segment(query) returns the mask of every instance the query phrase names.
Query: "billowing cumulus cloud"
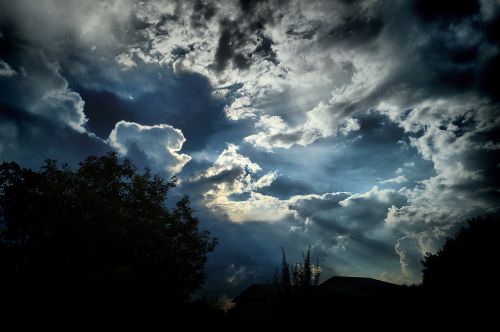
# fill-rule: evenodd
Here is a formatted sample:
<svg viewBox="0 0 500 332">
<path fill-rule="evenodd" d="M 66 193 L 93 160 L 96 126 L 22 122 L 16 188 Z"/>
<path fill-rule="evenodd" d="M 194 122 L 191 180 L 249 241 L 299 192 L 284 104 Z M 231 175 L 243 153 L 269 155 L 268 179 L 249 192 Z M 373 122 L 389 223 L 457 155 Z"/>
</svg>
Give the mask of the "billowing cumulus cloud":
<svg viewBox="0 0 500 332">
<path fill-rule="evenodd" d="M 396 242 L 398 234 L 383 221 L 391 208 L 405 206 L 407 199 L 401 190 L 387 189 L 381 189 L 374 187 L 369 191 L 364 193 L 356 194 L 341 192 L 318 195 L 293 196 L 289 201 L 296 222 L 289 231 L 298 241 L 305 242 L 315 239 L 311 244 L 316 254 L 329 260 L 327 257 L 335 257 L 334 261 L 328 265 L 343 273 L 357 274 L 364 270 L 374 272 L 379 278 L 383 274 L 385 279 L 395 281 L 402 281 L 398 273 L 394 271 L 399 266 L 400 261 L 391 242 Z M 412 275 L 407 280 L 411 279 Z"/>
<path fill-rule="evenodd" d="M 191 157 L 185 154 L 179 153 L 185 140 L 184 136 L 181 131 L 168 125 L 164 124 L 150 126 L 146 126 L 135 123 L 121 121 L 116 124 L 109 137 L 109 144 L 121 154 L 127 156 L 143 155 L 152 169 L 166 171 L 171 174 L 179 173 L 185 165 L 190 161 Z"/>
<path fill-rule="evenodd" d="M 399 229 L 405 235 L 398 241 L 397 249 L 400 254 L 405 273 L 410 273 L 411 267 L 414 275 L 418 275 L 419 266 L 417 260 L 408 257 L 420 257 L 427 252 L 436 250 L 442 241 L 464 218 L 487 213 L 495 213 L 498 209 L 498 194 L 496 177 L 498 158 L 495 154 L 498 149 L 497 142 L 485 138 L 497 130 L 499 125 L 495 108 L 487 102 L 470 98 L 442 99 L 432 99 L 423 101 L 413 107 L 410 111 L 403 115 L 393 109 L 399 106 L 384 104 L 380 107 L 388 112 L 411 135 L 410 144 L 416 147 L 424 159 L 432 160 L 437 174 L 404 193 L 409 199 L 410 205 L 399 208 L 392 208 L 387 216 L 387 223 Z"/>
<path fill-rule="evenodd" d="M 274 197 L 262 194 L 258 192 L 259 189 L 270 186 L 277 176 L 276 172 L 270 172 L 259 177 L 253 176 L 262 170 L 260 166 L 238 152 L 238 147 L 232 144 L 228 144 L 226 149 L 218 156 L 213 165 L 206 170 L 196 175 L 189 179 L 190 182 L 198 183 L 205 187 L 204 197 L 205 203 L 209 208 L 222 215 L 234 222 L 255 221 L 274 221 L 279 220 L 289 213 L 286 202 Z M 243 194 L 249 194 L 249 198 L 242 200 L 237 200 L 233 198 Z"/>
</svg>

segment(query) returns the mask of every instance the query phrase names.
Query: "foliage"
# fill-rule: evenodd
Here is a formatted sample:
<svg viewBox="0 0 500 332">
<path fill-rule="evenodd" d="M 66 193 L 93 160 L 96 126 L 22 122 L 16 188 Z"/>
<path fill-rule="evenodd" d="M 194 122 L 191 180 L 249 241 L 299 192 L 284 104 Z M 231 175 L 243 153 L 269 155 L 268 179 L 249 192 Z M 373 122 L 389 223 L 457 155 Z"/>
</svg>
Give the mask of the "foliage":
<svg viewBox="0 0 500 332">
<path fill-rule="evenodd" d="M 488 288 L 490 293 L 492 287 L 498 287 L 496 268 L 497 263 L 500 257 L 500 247 L 498 240 L 500 233 L 500 221 L 492 216 L 480 218 L 475 218 L 468 221 L 468 227 L 461 227 L 454 238 L 448 238 L 441 249 L 435 254 L 427 253 L 423 261 L 423 286 L 428 289 L 447 291 L 470 291 L 477 292 L 481 289 Z"/>
<path fill-rule="evenodd" d="M 291 284 L 290 275 L 290 269 L 286 259 L 286 255 L 283 247 L 281 248 L 282 252 L 282 268 L 281 279 L 281 283 L 284 289 L 288 292 L 290 288 Z"/>
<path fill-rule="evenodd" d="M 0 165 L 0 253 L 1 270 L 6 272 L 1 276 L 12 284 L 39 287 L 78 287 L 82 289 L 103 288 L 145 288 L 169 295 L 171 299 L 183 300 L 202 285 L 205 279 L 204 268 L 208 253 L 214 250 L 217 242 L 209 233 L 198 229 L 199 220 L 194 216 L 187 197 L 182 198 L 172 210 L 166 207 L 166 194 L 175 184 L 176 178 L 167 181 L 156 175 L 152 175 L 147 168 L 141 175 L 129 159 L 120 161 L 115 152 L 99 157 L 88 157 L 75 171 L 65 164 L 60 166 L 53 160 L 48 160 L 39 172 L 23 168 L 14 162 Z"/>
<path fill-rule="evenodd" d="M 282 262 L 281 285 L 286 292 L 292 285 L 295 286 L 306 287 L 304 286 L 318 285 L 321 270 L 318 263 L 315 265 L 311 263 L 311 257 L 310 248 L 309 246 L 305 254 L 303 252 L 303 263 L 296 263 L 290 266 L 287 262 L 285 252 L 282 247 Z M 291 272 L 291 279 L 290 276 L 290 270 Z"/>
</svg>

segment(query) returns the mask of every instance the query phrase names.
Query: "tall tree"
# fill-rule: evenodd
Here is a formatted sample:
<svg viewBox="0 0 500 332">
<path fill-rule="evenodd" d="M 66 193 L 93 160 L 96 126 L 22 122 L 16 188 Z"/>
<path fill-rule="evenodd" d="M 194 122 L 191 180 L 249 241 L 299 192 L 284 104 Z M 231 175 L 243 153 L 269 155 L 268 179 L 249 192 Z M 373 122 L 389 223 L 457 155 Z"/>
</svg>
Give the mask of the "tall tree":
<svg viewBox="0 0 500 332">
<path fill-rule="evenodd" d="M 321 273 L 321 269 L 319 263 L 319 259 L 317 259 L 316 264 L 317 265 L 312 267 L 313 285 L 316 286 L 319 284 L 319 281 Z"/>
<path fill-rule="evenodd" d="M 303 258 L 303 262 L 290 265 L 287 263 L 284 249 L 282 247 L 282 274 L 281 283 L 284 288 L 290 287 L 291 285 L 296 286 L 305 286 L 318 285 L 321 270 L 319 266 L 319 260 L 316 266 L 311 263 L 311 247 L 309 246 L 305 253 L 302 251 Z"/>
<path fill-rule="evenodd" d="M 173 209 L 166 208 L 166 200 L 169 189 L 175 186 L 175 178 L 169 181 L 151 174 L 149 169 L 140 174 L 130 160 L 120 161 L 115 152 L 99 157 L 88 157 L 75 171 L 67 165 L 58 166 L 54 160 L 48 160 L 39 172 L 23 168 L 14 162 L 0 164 L 0 263 L 4 285 L 20 286 L 91 289 L 102 288 L 134 288 L 147 289 L 159 294 L 166 294 L 171 301 L 182 301 L 203 284 L 205 277 L 204 269 L 208 253 L 214 250 L 217 242 L 208 232 L 199 230 L 199 220 L 194 216 L 187 197 L 180 200 Z"/>
<path fill-rule="evenodd" d="M 285 251 L 283 247 L 281 248 L 282 252 L 282 263 L 281 282 L 283 287 L 285 291 L 289 291 L 291 285 L 289 264 L 287 263 Z"/>
<path fill-rule="evenodd" d="M 312 267 L 310 253 L 311 247 L 309 246 L 305 254 L 303 253 L 304 266 L 303 267 L 303 286 L 310 286 L 312 283 L 312 272 L 313 274 Z"/>
</svg>

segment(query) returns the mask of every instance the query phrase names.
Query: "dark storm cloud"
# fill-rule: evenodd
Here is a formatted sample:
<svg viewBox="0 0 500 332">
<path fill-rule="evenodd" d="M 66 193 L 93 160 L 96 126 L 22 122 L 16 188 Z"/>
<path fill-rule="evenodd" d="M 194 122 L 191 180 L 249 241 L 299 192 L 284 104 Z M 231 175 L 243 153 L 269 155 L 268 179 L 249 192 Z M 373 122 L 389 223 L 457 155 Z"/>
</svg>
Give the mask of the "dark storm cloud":
<svg viewBox="0 0 500 332">
<path fill-rule="evenodd" d="M 290 197 L 295 195 L 308 194 L 316 192 L 313 184 L 309 183 L 305 180 L 297 180 L 293 179 L 286 175 L 281 175 L 268 187 L 262 188 L 260 191 L 261 193 L 282 199 L 287 199 Z"/>
<path fill-rule="evenodd" d="M 268 140 L 272 145 L 281 144 L 288 145 L 293 144 L 298 141 L 303 137 L 306 132 L 303 130 L 299 130 L 294 132 L 286 133 L 277 133 L 269 136 Z"/>
<path fill-rule="evenodd" d="M 338 190 L 353 190 L 353 183 L 356 191 L 362 192 L 369 189 L 370 184 L 396 177 L 396 171 L 400 168 L 409 181 L 404 185 L 412 186 L 417 182 L 435 174 L 431 163 L 421 159 L 417 149 L 409 145 L 409 138 L 402 128 L 395 124 L 386 117 L 375 112 L 371 112 L 357 117 L 360 124 L 360 130 L 351 134 L 345 138 L 336 140 L 342 152 L 331 156 L 328 162 L 323 165 L 326 173 L 333 178 L 348 178 L 350 183 L 337 183 Z M 412 167 L 405 167 L 403 163 L 412 163 Z"/>
<path fill-rule="evenodd" d="M 272 50 L 273 40 L 262 32 L 262 28 L 261 23 L 254 23 L 250 22 L 250 26 L 246 26 L 229 20 L 224 20 L 220 22 L 222 30 L 219 38 L 213 66 L 215 71 L 220 72 L 230 65 L 240 70 L 247 70 L 255 60 L 256 56 L 277 64 L 277 54 Z M 257 36 L 257 43 L 252 37 Z"/>
<path fill-rule="evenodd" d="M 61 69 L 58 63 L 47 58 L 42 51 L 24 46 L 22 47 L 12 47 L 6 55 L 0 52 L 0 58 L 5 58 L 17 73 L 8 77 L 3 77 L 0 81 L 0 102 L 13 108 L 24 110 L 54 123 L 58 126 L 67 126 L 83 133 L 86 120 L 83 110 L 84 103 L 79 94 L 70 89 L 66 80 L 61 74 Z"/>
<path fill-rule="evenodd" d="M 239 0 L 239 3 L 243 12 L 246 13 L 253 11 L 258 4 L 266 1 L 262 0 Z"/>
<path fill-rule="evenodd" d="M 490 40 L 485 33 L 493 22 L 498 21 L 499 17 L 498 7 L 494 9 L 487 18 L 479 14 L 480 4 L 476 1 L 457 1 L 450 5 L 446 2 L 437 2 L 422 1 L 415 4 L 417 11 L 426 21 L 421 21 L 410 16 L 411 12 L 406 12 L 403 6 L 401 13 L 401 19 L 412 20 L 413 24 L 404 24 L 399 20 L 395 20 L 388 31 L 387 37 L 398 42 L 402 40 L 396 35 L 407 29 L 417 28 L 428 37 L 426 41 L 415 48 L 411 43 L 404 42 L 412 53 L 408 58 L 409 62 L 406 67 L 394 72 L 394 76 L 388 80 L 387 85 L 408 84 L 408 89 L 412 88 L 430 95 L 451 95 L 468 90 L 475 90 L 479 94 L 488 93 L 488 89 L 481 88 L 489 85 L 488 80 L 490 75 L 495 75 L 494 71 L 484 76 L 485 68 L 492 67 L 499 55 L 497 47 L 499 40 Z"/>
<path fill-rule="evenodd" d="M 214 17 L 217 11 L 215 4 L 208 1 L 196 0 L 193 6 L 193 11 L 191 17 L 191 24 L 194 29 L 206 27 L 207 23 Z"/>
<path fill-rule="evenodd" d="M 318 41 L 318 45 L 323 48 L 328 48 L 332 46 L 353 47 L 359 46 L 365 47 L 380 35 L 385 25 L 387 10 L 386 4 L 380 3 L 372 7 L 368 1 L 340 1 L 318 1 L 310 3 L 310 7 L 317 6 L 327 12 L 331 12 L 333 17 L 338 19 L 326 20 L 322 21 L 313 19 L 304 22 L 299 22 L 290 25 L 286 31 L 288 35 L 298 38 L 309 40 L 316 36 Z M 307 4 L 304 8 L 308 8 Z"/>
<path fill-rule="evenodd" d="M 289 207 L 295 211 L 298 219 L 306 220 L 292 231 L 297 238 L 312 243 L 318 255 L 326 261 L 326 265 L 355 275 L 361 271 L 364 275 L 384 271 L 393 271 L 399 264 L 399 258 L 392 244 L 398 239 L 398 234 L 387 228 L 385 217 L 389 208 L 393 206 L 403 206 L 407 203 L 406 198 L 402 193 L 392 189 L 379 189 L 375 187 L 363 194 L 332 193 L 319 196 L 305 196 L 298 199 Z"/>
<path fill-rule="evenodd" d="M 300 36 L 304 32 L 304 39 L 312 39 L 311 43 L 325 52 L 342 52 L 345 48 L 368 56 L 365 60 L 352 62 L 352 72 L 358 75 L 367 75 L 365 82 L 374 81 L 358 91 L 352 91 L 353 96 L 344 100 L 339 98 L 330 100 L 321 116 L 334 119 L 334 124 L 339 126 L 345 118 L 372 109 L 385 100 L 396 100 L 402 111 L 431 98 L 458 98 L 464 93 L 472 94 L 478 98 L 487 98 L 495 102 L 498 100 L 498 84 L 494 83 L 500 67 L 498 40 L 492 31 L 500 16 L 498 7 L 487 3 L 465 2 L 449 8 L 440 4 L 433 6 L 427 2 L 419 6 L 413 2 L 406 2 L 390 5 L 386 3 L 373 5 L 361 2 L 354 2 L 349 4 L 341 5 L 337 4 L 337 19 L 328 24 L 324 21 L 304 20 L 290 26 L 286 33 L 293 36 Z M 302 131 L 298 128 L 277 135 L 286 137 L 287 146 L 303 143 L 310 131 Z M 363 73 L 363 69 L 374 63 L 380 63 L 380 68 L 387 68 L 386 72 L 375 73 L 370 71 Z M 267 132 L 268 139 L 264 140 L 270 146 L 282 147 L 282 140 L 273 140 L 275 134 Z M 336 6 L 315 1 L 314 5 L 327 8 Z M 311 51 L 310 58 L 318 55 Z M 286 120 L 287 113 L 280 115 Z"/>
<path fill-rule="evenodd" d="M 328 43 L 343 44 L 347 47 L 352 47 L 358 45 L 365 45 L 377 37 L 381 32 L 384 26 L 384 22 L 381 17 L 376 17 L 364 15 L 358 11 L 355 11 L 343 19 L 342 23 L 329 30 L 326 36 L 325 35 L 321 41 L 324 45 L 328 45 Z"/>
<path fill-rule="evenodd" d="M 353 195 L 344 193 L 328 194 L 318 197 L 313 197 L 300 199 L 289 207 L 296 211 L 304 219 L 308 218 L 323 231 L 348 237 L 352 234 L 369 233 L 374 229 L 383 225 L 388 208 L 392 206 L 402 206 L 406 204 L 406 199 L 402 194 L 390 189 L 380 190 L 376 187 L 365 194 L 361 195 Z"/>
<path fill-rule="evenodd" d="M 287 1 L 257 1 L 243 0 L 239 2 L 241 11 L 240 15 L 234 20 L 224 18 L 219 22 L 221 29 L 214 59 L 213 68 L 216 72 L 220 72 L 229 66 L 241 70 L 247 70 L 257 58 L 265 59 L 277 65 L 277 56 L 272 47 L 274 43 L 270 36 L 263 33 L 267 24 L 274 24 L 276 20 L 279 20 L 279 8 L 283 7 Z"/>
<path fill-rule="evenodd" d="M 320 22 L 308 22 L 308 24 L 301 25 L 297 25 L 293 24 L 289 26 L 286 32 L 287 34 L 296 38 L 309 40 L 312 39 L 318 30 L 320 28 L 321 24 Z"/>
<path fill-rule="evenodd" d="M 463 19 L 469 17 L 478 13 L 480 9 L 480 1 L 476 0 L 461 0 L 457 1 L 449 0 L 438 1 L 438 2 L 430 0 L 421 0 L 415 2 L 416 11 L 420 16 L 426 20 L 432 21 L 436 19 L 446 21 Z"/>
<path fill-rule="evenodd" d="M 496 78 L 500 76 L 500 57 L 498 54 L 486 61 L 482 66 L 479 80 L 480 82 L 479 88 L 480 88 L 487 93 L 489 97 L 498 102 L 500 99 L 500 88 Z M 496 21 L 500 22 L 500 14 Z M 497 41 L 497 46 L 500 39 L 500 37 Z M 498 23 L 497 26 L 500 26 Z"/>
<path fill-rule="evenodd" d="M 78 162 L 83 160 L 90 155 L 101 155 L 109 151 L 109 147 L 101 140 L 83 133 L 78 133 L 71 129 L 64 126 L 57 126 L 51 121 L 26 112 L 20 109 L 16 109 L 6 105 L 0 104 L 0 161 L 15 161 L 19 163 L 24 167 L 29 167 L 38 170 L 46 158 L 55 159 L 62 163 L 66 162 L 73 166 L 77 166 Z"/>
<path fill-rule="evenodd" d="M 237 49 L 243 45 L 246 45 L 247 41 L 246 42 L 247 35 L 239 31 L 235 23 L 228 21 L 221 22 L 222 30 L 215 55 L 215 63 L 214 69 L 219 72 L 225 69 L 230 61 L 238 68 L 242 69 L 246 69 L 251 65 L 245 54 L 238 53 Z"/>
</svg>

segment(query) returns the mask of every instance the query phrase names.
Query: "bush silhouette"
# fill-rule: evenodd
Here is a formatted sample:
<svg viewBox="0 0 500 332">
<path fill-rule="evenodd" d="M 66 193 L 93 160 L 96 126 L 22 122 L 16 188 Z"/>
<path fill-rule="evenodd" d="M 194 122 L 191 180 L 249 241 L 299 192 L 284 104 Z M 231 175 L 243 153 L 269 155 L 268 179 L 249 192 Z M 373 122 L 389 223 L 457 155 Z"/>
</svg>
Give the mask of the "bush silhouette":
<svg viewBox="0 0 500 332">
<path fill-rule="evenodd" d="M 54 161 L 49 159 L 39 172 L 23 168 L 15 163 L 3 163 L 0 167 L 0 262 L 3 280 L 2 288 L 60 289 L 139 289 L 160 295 L 167 295 L 169 301 L 181 302 L 202 285 L 205 279 L 204 268 L 208 253 L 214 250 L 217 241 L 209 233 L 198 229 L 199 221 L 192 214 L 188 198 L 184 197 L 172 210 L 165 207 L 167 191 L 175 185 L 175 179 L 167 181 L 158 176 L 154 176 L 147 170 L 140 174 L 128 159 L 120 161 L 115 152 L 101 157 L 88 157 L 75 171 L 67 165 L 60 166 Z"/>
<path fill-rule="evenodd" d="M 500 256 L 500 223 L 496 218 L 490 216 L 474 218 L 468 221 L 468 227 L 463 227 L 459 230 L 454 238 L 447 239 L 442 248 L 435 254 L 428 253 L 422 262 L 423 266 L 423 287 L 434 292 L 443 292 L 459 294 L 465 294 L 479 293 L 486 290 L 490 292 L 494 289 L 498 290 L 497 267 Z"/>
</svg>

